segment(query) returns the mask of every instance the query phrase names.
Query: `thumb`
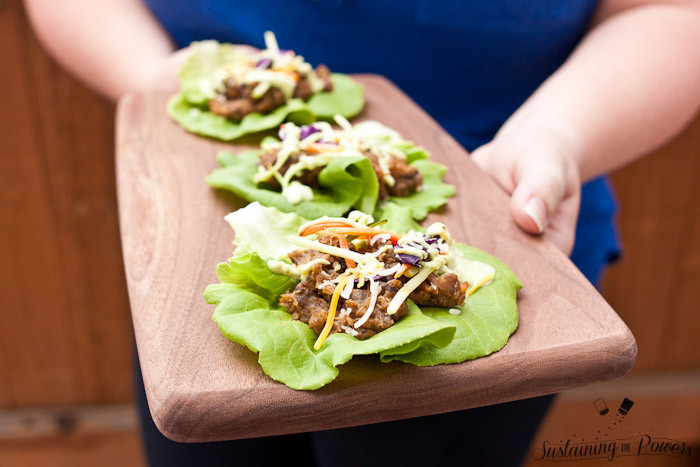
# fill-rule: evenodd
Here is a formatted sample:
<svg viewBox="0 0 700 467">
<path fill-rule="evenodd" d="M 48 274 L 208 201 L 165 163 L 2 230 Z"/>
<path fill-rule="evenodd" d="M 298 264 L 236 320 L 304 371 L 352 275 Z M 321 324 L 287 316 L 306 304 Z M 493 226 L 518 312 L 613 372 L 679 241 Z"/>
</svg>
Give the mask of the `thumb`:
<svg viewBox="0 0 700 467">
<path fill-rule="evenodd" d="M 560 204 L 567 195 L 567 191 L 570 181 L 565 168 L 561 161 L 557 161 L 534 157 L 530 158 L 521 158 L 522 163 L 518 164 L 514 174 L 515 188 L 511 197 L 510 207 L 512 216 L 518 225 L 526 231 L 535 234 L 543 233 Z"/>
</svg>

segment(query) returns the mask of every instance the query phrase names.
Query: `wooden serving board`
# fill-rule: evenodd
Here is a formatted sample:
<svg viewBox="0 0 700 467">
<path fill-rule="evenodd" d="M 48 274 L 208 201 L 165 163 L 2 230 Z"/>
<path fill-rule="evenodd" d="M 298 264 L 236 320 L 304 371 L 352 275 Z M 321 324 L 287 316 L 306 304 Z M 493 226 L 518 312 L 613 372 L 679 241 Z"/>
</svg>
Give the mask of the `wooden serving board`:
<svg viewBox="0 0 700 467">
<path fill-rule="evenodd" d="M 167 95 L 130 95 L 121 100 L 118 111 L 117 158 L 118 196 L 123 252 L 136 338 L 149 405 L 157 427 L 175 441 L 194 442 L 246 438 L 352 426 L 458 410 L 541 395 L 620 377 L 634 365 L 637 346 L 628 328 L 580 272 L 552 244 L 522 232 L 510 218 L 507 195 L 471 162 L 464 149 L 418 106 L 386 79 L 372 75 L 359 75 L 355 78 L 366 86 L 367 106 L 359 119 L 375 119 L 395 129 L 407 138 L 431 150 L 433 159 L 450 167 L 445 181 L 455 185 L 457 193 L 443 212 L 429 216 L 428 223 L 438 219 L 447 224 L 455 238 L 487 251 L 509 265 L 525 285 L 519 294 L 520 325 L 503 350 L 489 356 L 459 364 L 420 368 L 397 362 L 382 364 L 376 356 L 356 357 L 341 367 L 338 379 L 316 391 L 295 391 L 266 377 L 257 363 L 257 354 L 226 339 L 211 319 L 214 308 L 201 297 L 206 285 L 216 282 L 215 266 L 232 255 L 233 232 L 222 217 L 245 204 L 241 200 L 210 189 L 203 179 L 217 166 L 215 156 L 219 150 L 241 151 L 251 146 L 223 144 L 187 133 L 165 115 Z"/>
</svg>

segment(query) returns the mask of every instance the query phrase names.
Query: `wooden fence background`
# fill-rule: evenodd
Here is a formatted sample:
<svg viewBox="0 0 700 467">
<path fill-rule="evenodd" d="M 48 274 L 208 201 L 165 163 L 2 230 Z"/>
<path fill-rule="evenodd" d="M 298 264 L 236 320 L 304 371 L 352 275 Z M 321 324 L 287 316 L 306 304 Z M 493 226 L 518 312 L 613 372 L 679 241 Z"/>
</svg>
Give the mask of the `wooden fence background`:
<svg viewBox="0 0 700 467">
<path fill-rule="evenodd" d="M 120 249 L 114 175 L 114 106 L 92 93 L 59 68 L 41 48 L 32 33 L 19 0 L 0 0 L 0 231 L 0 412 L 42 408 L 127 405 L 132 401 L 131 372 L 132 332 Z M 624 259 L 608 271 L 603 287 L 604 295 L 631 328 L 639 344 L 639 358 L 633 374 L 665 374 L 669 371 L 700 371 L 697 333 L 700 328 L 700 192 L 700 118 L 696 120 L 682 135 L 650 156 L 612 175 L 621 201 L 621 228 L 625 249 Z M 0 465 L 32 450 L 37 444 L 0 440 Z M 95 456 L 119 451 L 102 434 L 98 444 L 87 450 Z M 54 460 L 44 464 L 32 457 L 33 465 L 54 465 L 60 450 L 54 439 L 41 446 Z M 131 448 L 140 457 L 136 434 L 125 439 L 121 433 L 112 439 Z M 67 449 L 86 451 L 84 444 L 61 443 Z M 566 419 L 566 404 L 555 418 Z"/>
</svg>

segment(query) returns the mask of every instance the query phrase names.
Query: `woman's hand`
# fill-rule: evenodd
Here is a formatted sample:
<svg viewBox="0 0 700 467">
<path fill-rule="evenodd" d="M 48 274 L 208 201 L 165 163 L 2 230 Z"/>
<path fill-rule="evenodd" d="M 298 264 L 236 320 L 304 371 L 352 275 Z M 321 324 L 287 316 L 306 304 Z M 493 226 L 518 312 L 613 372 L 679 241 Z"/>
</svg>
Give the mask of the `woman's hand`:
<svg viewBox="0 0 700 467">
<path fill-rule="evenodd" d="M 471 157 L 481 168 L 495 179 L 500 186 L 511 195 L 510 205 L 511 213 L 516 223 L 524 230 L 533 234 L 542 234 L 566 254 L 570 254 L 574 243 L 576 223 L 580 204 L 580 180 L 578 168 L 564 141 L 545 131 L 531 131 L 521 134 L 498 134 L 495 139 L 474 151 Z"/>
<path fill-rule="evenodd" d="M 176 93 L 179 89 L 179 84 L 178 73 L 189 57 L 191 52 L 190 46 L 185 48 L 178 50 L 161 60 L 155 63 L 148 72 L 142 90 L 146 91 L 158 91 Z"/>
<path fill-rule="evenodd" d="M 659 1 L 651 0 L 601 0 L 591 29 L 564 64 L 538 88 L 501 128 L 494 140 L 473 152 L 473 159 L 511 195 L 511 209 L 514 219 L 524 230 L 534 233 L 541 232 L 568 254 L 572 248 L 580 199 L 579 184 L 621 167 L 659 146 L 679 132 L 700 108 L 700 55 L 696 52 L 700 39 L 700 3 L 696 0 Z"/>
</svg>

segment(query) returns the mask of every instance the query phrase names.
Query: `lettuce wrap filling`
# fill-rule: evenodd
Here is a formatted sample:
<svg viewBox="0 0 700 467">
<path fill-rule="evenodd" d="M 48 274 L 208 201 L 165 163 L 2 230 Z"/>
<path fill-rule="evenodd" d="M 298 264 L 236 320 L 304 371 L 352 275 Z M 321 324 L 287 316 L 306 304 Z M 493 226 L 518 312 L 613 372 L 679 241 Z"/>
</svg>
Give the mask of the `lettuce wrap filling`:
<svg viewBox="0 0 700 467">
<path fill-rule="evenodd" d="M 348 361 L 354 355 L 378 353 L 382 361 L 400 360 L 420 366 L 459 362 L 488 354 L 501 349 L 517 326 L 516 293 L 522 285 L 504 264 L 483 252 L 453 241 L 444 225 L 437 222 L 424 231 L 411 219 L 410 210 L 391 203 L 384 212 L 388 220 L 376 222 L 371 216 L 356 211 L 346 218 L 326 217 L 309 222 L 297 215 L 254 203 L 225 217 L 235 231 L 236 254 L 216 268 L 220 283 L 207 286 L 204 299 L 215 305 L 214 320 L 226 337 L 259 353 L 259 362 L 266 374 L 294 389 L 316 389 L 333 380 L 338 374 L 337 366 Z"/>
<path fill-rule="evenodd" d="M 344 75 L 333 74 L 322 64 L 315 69 L 292 51 L 279 49 L 274 34 L 268 31 L 265 35 L 266 48 L 256 53 L 245 51 L 230 44 L 221 44 L 215 41 L 205 41 L 192 44 L 192 54 L 180 72 L 181 91 L 170 100 L 168 107 L 169 114 L 188 131 L 224 140 L 236 139 L 246 134 L 260 132 L 277 126 L 285 120 L 301 123 L 309 123 L 319 119 L 327 119 L 338 113 L 349 119 L 359 113 L 364 105 L 363 88 Z"/>
<path fill-rule="evenodd" d="M 254 201 L 308 218 L 315 218 L 325 215 L 341 216 L 352 209 L 373 213 L 388 201 L 410 207 L 414 218 L 423 219 L 429 211 L 439 208 L 454 194 L 454 188 L 441 181 L 446 167 L 427 160 L 428 154 L 425 150 L 402 138 L 399 133 L 376 121 L 366 121 L 352 126 L 341 114 L 334 117 L 341 128 L 335 130 L 328 122 L 319 122 L 299 127 L 292 123 L 284 123 L 279 130 L 279 139 L 269 137 L 262 142 L 260 151 L 245 152 L 237 156 L 222 152 L 218 157 L 222 168 L 214 171 L 207 180 L 211 186 L 232 191 L 248 201 Z"/>
</svg>

